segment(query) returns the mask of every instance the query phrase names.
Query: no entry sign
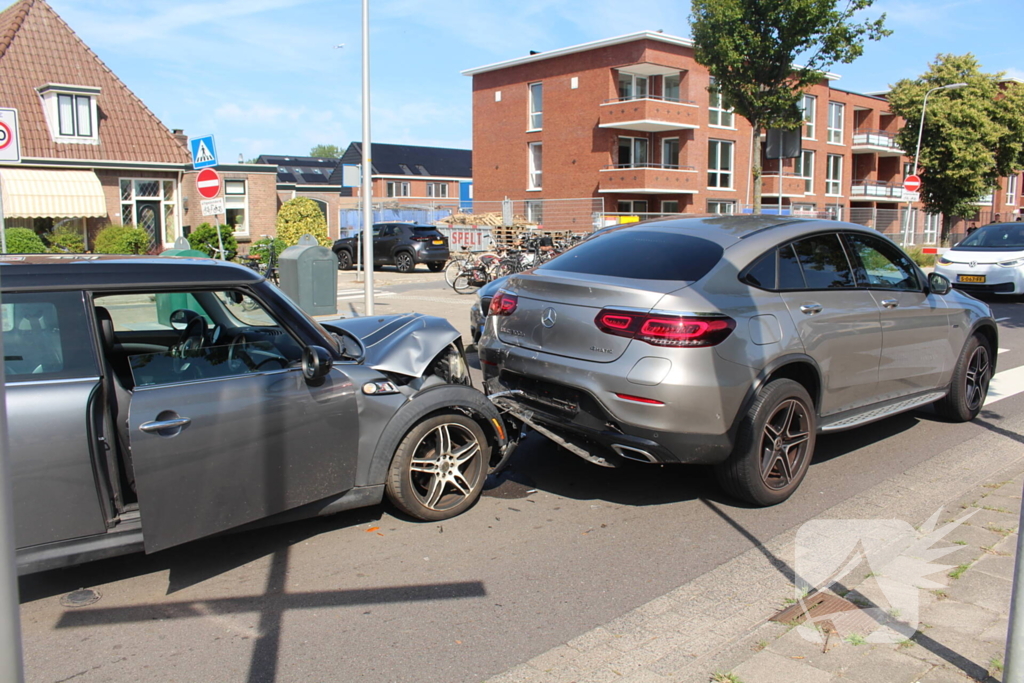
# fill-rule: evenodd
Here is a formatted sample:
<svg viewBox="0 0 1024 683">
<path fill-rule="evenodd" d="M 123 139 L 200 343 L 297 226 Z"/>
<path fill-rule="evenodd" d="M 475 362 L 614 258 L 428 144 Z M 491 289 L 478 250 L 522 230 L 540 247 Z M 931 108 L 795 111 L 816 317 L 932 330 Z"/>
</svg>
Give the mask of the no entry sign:
<svg viewBox="0 0 1024 683">
<path fill-rule="evenodd" d="M 210 168 L 207 168 L 200 171 L 196 177 L 196 182 L 197 190 L 203 198 L 210 199 L 217 197 L 220 194 L 222 183 L 220 176 L 216 171 Z"/>
<path fill-rule="evenodd" d="M 917 192 L 921 186 L 921 181 L 918 175 L 910 175 L 904 179 L 903 189 L 908 192 Z"/>
</svg>

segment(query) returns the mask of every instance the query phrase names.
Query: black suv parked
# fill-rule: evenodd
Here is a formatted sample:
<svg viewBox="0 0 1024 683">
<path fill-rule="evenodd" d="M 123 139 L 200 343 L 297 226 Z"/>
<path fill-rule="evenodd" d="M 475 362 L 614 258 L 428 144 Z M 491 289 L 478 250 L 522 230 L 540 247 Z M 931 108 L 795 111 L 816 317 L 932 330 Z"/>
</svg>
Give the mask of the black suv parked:
<svg viewBox="0 0 1024 683">
<path fill-rule="evenodd" d="M 429 269 L 434 272 L 441 271 L 449 258 L 448 239 L 433 226 L 404 223 L 378 223 L 373 225 L 373 264 L 374 268 L 384 265 L 394 265 L 399 272 L 412 272 L 418 263 L 426 263 Z M 357 259 L 357 250 L 361 242 L 360 236 L 338 239 L 333 246 L 333 250 L 338 259 L 340 270 L 347 270 L 352 268 Z"/>
</svg>

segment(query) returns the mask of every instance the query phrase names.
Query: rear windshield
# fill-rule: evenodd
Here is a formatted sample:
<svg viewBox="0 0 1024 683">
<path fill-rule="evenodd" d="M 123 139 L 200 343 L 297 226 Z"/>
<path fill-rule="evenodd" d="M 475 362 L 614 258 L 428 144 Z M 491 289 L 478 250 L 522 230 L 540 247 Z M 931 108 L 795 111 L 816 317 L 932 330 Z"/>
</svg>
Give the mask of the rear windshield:
<svg viewBox="0 0 1024 683">
<path fill-rule="evenodd" d="M 995 224 L 983 227 L 968 235 L 963 241 L 956 245 L 956 249 L 970 249 L 982 251 L 987 250 L 1005 250 L 1009 251 L 1024 250 L 1024 221 L 1004 224 Z"/>
<path fill-rule="evenodd" d="M 538 268 L 542 271 L 546 270 L 615 277 L 656 280 L 696 281 L 704 277 L 720 259 L 723 253 L 722 247 L 714 242 L 695 236 L 643 230 L 624 230 L 609 233 L 599 238 L 586 241 Z"/>
<path fill-rule="evenodd" d="M 438 230 L 434 227 L 428 226 L 413 226 L 413 231 L 417 234 L 430 235 L 439 234 Z"/>
</svg>

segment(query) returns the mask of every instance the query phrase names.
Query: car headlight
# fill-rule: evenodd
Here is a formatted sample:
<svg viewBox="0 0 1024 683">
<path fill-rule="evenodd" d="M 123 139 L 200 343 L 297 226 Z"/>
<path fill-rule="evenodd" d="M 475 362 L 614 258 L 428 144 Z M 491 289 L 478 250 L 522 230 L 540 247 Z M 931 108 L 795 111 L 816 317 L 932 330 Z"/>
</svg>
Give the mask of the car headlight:
<svg viewBox="0 0 1024 683">
<path fill-rule="evenodd" d="M 1014 267 L 1024 265 L 1024 258 L 1018 258 L 1010 260 L 1006 261 L 1000 262 L 997 264 L 1004 267 Z"/>
<path fill-rule="evenodd" d="M 941 256 L 937 259 L 938 264 L 945 265 L 949 265 L 953 263 L 952 261 L 943 256 Z"/>
</svg>

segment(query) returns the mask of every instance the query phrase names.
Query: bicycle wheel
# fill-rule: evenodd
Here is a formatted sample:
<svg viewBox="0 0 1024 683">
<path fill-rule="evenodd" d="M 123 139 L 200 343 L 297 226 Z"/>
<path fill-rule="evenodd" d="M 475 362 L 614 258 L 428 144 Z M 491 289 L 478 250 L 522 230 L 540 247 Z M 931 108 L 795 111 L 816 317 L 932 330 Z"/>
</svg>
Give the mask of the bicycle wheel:
<svg viewBox="0 0 1024 683">
<path fill-rule="evenodd" d="M 479 284 L 476 284 L 473 273 L 469 270 L 464 270 L 454 279 L 452 286 L 455 291 L 461 294 L 464 294 L 472 292 L 479 288 Z"/>
<path fill-rule="evenodd" d="M 458 258 L 452 258 L 446 265 L 444 269 L 445 282 L 450 286 L 453 286 L 455 279 L 463 270 L 465 266 L 466 260 Z"/>
</svg>

